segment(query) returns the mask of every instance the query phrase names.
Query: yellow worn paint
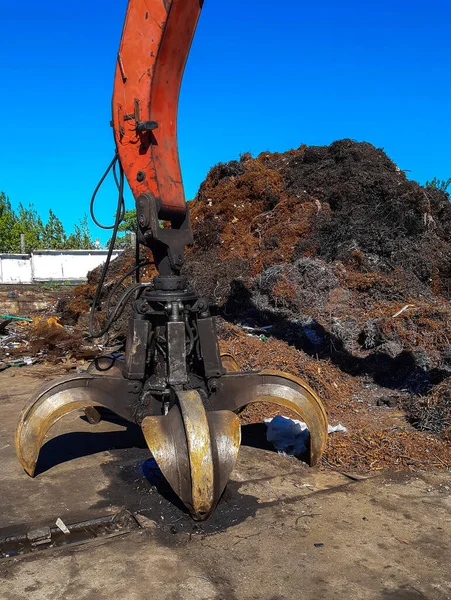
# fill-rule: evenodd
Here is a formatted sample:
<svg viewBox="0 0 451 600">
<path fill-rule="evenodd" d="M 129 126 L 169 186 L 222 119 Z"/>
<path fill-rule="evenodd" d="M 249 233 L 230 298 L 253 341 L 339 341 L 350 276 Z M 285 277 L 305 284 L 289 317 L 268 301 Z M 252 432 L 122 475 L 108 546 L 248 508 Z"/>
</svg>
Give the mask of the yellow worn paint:
<svg viewBox="0 0 451 600">
<path fill-rule="evenodd" d="M 200 515 L 209 513 L 213 507 L 214 493 L 214 482 L 213 461 L 210 434 L 207 418 L 203 404 L 198 392 L 191 390 L 178 393 L 185 430 L 188 448 L 192 485 L 192 505 L 194 512 Z"/>
<path fill-rule="evenodd" d="M 141 424 L 149 449 L 172 488 L 188 508 L 195 520 L 204 520 L 211 514 L 223 491 L 235 463 L 240 445 L 240 425 L 238 417 L 230 411 L 205 412 L 201 398 L 197 391 L 178 391 L 178 402 L 166 416 L 146 417 Z"/>
<path fill-rule="evenodd" d="M 228 372 L 239 372 L 240 368 L 237 362 L 233 356 L 233 355 L 225 353 L 224 352 L 221 356 L 222 365 L 226 370 Z"/>
</svg>

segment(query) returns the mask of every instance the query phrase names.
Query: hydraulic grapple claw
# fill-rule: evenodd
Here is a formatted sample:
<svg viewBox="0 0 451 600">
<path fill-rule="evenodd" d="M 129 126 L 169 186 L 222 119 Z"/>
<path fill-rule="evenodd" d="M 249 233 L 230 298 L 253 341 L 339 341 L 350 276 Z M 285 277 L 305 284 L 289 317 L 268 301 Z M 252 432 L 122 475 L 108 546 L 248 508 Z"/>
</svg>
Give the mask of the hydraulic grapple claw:
<svg viewBox="0 0 451 600">
<path fill-rule="evenodd" d="M 317 465 L 323 453 L 327 437 L 327 418 L 320 400 L 309 386 L 297 377 L 275 371 L 239 373 L 237 362 L 229 355 L 224 355 L 222 364 L 228 369 L 211 390 L 208 400 L 204 402 L 197 390 L 172 390 L 176 400 L 166 416 L 149 414 L 143 418 L 141 424 L 148 447 L 168 482 L 196 520 L 204 520 L 211 514 L 219 500 L 236 462 L 241 437 L 239 420 L 236 413 L 252 402 L 267 402 L 289 409 L 307 423 L 310 433 L 310 465 Z M 16 448 L 19 461 L 30 476 L 34 476 L 40 450 L 48 431 L 57 420 L 73 410 L 95 411 L 95 407 L 105 407 L 130 421 L 140 422 L 138 410 L 142 396 L 142 384 L 123 378 L 121 370 L 112 370 L 112 376 L 96 374 L 97 369 L 90 369 L 90 373 L 68 376 L 46 384 L 38 390 L 21 414 L 16 435 Z"/>
<path fill-rule="evenodd" d="M 221 385 L 211 399 L 211 404 L 215 410 L 221 410 L 240 411 L 249 404 L 259 402 L 270 403 L 289 410 L 299 416 L 308 426 L 310 438 L 309 465 L 314 466 L 320 461 L 326 445 L 328 432 L 328 425 L 327 416 L 322 403 L 314 391 L 301 379 L 288 373 L 269 370 L 263 370 L 259 372 L 228 372 L 221 379 Z"/>
<path fill-rule="evenodd" d="M 128 381 L 118 377 L 110 377 L 96 376 L 89 374 L 80 374 L 61 378 L 45 384 L 36 392 L 21 413 L 16 433 L 15 440 L 16 451 L 19 461 L 27 473 L 33 478 L 41 447 L 50 428 L 61 418 L 70 412 L 76 410 L 95 410 L 94 406 L 107 408 L 128 420 L 133 420 L 132 405 L 133 390 Z"/>
<path fill-rule="evenodd" d="M 230 411 L 206 412 L 198 392 L 194 390 L 178 392 L 177 401 L 166 416 L 146 417 L 141 424 L 149 449 L 166 479 L 174 491 L 187 507 L 195 520 L 204 520 L 209 516 L 215 507 L 226 485 L 237 458 L 241 438 L 239 418 Z"/>
</svg>

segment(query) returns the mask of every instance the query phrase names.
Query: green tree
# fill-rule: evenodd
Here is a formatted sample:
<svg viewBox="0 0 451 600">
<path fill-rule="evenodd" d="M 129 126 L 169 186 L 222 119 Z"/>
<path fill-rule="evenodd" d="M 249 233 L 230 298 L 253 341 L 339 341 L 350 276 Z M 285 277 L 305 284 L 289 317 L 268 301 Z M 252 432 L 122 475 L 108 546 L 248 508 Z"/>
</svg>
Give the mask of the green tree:
<svg viewBox="0 0 451 600">
<path fill-rule="evenodd" d="M 445 192 L 447 192 L 448 188 L 451 184 L 451 178 L 450 178 L 446 180 L 441 180 L 436 177 L 435 177 L 430 181 L 426 181 L 426 182 L 425 186 L 429 188 L 436 188 L 441 190 Z"/>
<path fill-rule="evenodd" d="M 42 220 L 31 203 L 26 207 L 20 202 L 11 231 L 12 235 L 10 252 L 21 252 L 21 233 L 25 238 L 25 251 L 30 252 L 42 246 L 41 240 L 44 234 L 44 226 Z"/>
<path fill-rule="evenodd" d="M 16 219 L 17 218 L 12 208 L 9 200 L 4 192 L 0 192 L 0 252 L 6 253 L 15 251 L 14 246 L 14 230 Z M 19 249 L 20 247 L 20 236 L 19 238 Z"/>
<path fill-rule="evenodd" d="M 114 249 L 118 250 L 127 248 L 131 247 L 131 236 L 130 232 L 120 236 L 118 235 L 116 239 Z M 108 247 L 111 240 L 111 238 L 110 238 L 107 243 L 107 247 Z"/>
<path fill-rule="evenodd" d="M 126 210 L 122 221 L 118 228 L 118 232 L 125 234 L 123 235 L 118 235 L 115 242 L 115 249 L 124 249 L 131 246 L 131 232 L 137 232 L 137 224 L 136 209 L 132 209 L 130 210 Z M 111 237 L 107 243 L 108 247 L 111 240 Z"/>
<path fill-rule="evenodd" d="M 0 253 L 19 253 L 21 249 L 21 234 L 25 235 L 25 249 L 27 253 L 39 249 L 93 249 L 95 245 L 89 230 L 87 214 L 75 225 L 73 234 L 67 235 L 61 221 L 50 208 L 47 223 L 44 223 L 32 204 L 27 207 L 20 203 L 16 211 L 12 207 L 9 199 L 4 192 L 0 192 Z"/>
<path fill-rule="evenodd" d="M 55 215 L 51 209 L 49 211 L 49 218 L 43 229 L 42 246 L 47 249 L 58 249 L 65 248 L 67 243 L 67 237 L 61 220 Z"/>
<path fill-rule="evenodd" d="M 92 238 L 89 230 L 88 219 L 86 213 L 83 218 L 74 227 L 74 232 L 68 236 L 67 240 L 65 244 L 65 248 L 70 249 L 91 249 L 95 248 L 95 244 Z"/>
<path fill-rule="evenodd" d="M 137 232 L 137 224 L 136 209 L 132 209 L 130 210 L 126 210 L 124 215 L 124 219 L 119 226 L 118 231 L 123 232 Z"/>
</svg>

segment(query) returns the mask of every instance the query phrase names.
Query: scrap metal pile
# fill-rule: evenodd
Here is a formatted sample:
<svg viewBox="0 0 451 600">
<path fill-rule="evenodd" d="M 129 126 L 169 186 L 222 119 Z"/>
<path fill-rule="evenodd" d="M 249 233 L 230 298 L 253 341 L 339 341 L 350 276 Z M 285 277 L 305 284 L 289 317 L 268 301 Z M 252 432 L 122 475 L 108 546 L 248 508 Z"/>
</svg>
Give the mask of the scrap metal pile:
<svg viewBox="0 0 451 600">
<path fill-rule="evenodd" d="M 344 140 L 325 147 L 304 147 L 281 154 L 264 153 L 256 158 L 244 154 L 240 160 L 214 166 L 201 186 L 197 198 L 189 203 L 195 242 L 187 257 L 185 269 L 201 293 L 217 306 L 221 350 L 233 353 L 248 371 L 268 364 L 285 371 L 300 373 L 324 400 L 331 421 L 341 421 L 348 427 L 348 434 L 330 437 L 324 460 L 337 467 L 367 469 L 451 465 L 451 455 L 446 441 L 450 434 L 451 316 L 450 312 L 451 208 L 448 195 L 436 189 L 423 188 L 408 178 L 382 151 L 368 144 Z M 65 309 L 83 324 L 98 272 L 92 272 L 88 285 L 79 287 Z M 256 422 L 276 412 L 254 406 L 240 416 L 243 422 Z M 130 255 L 114 260 L 115 272 L 110 284 L 129 269 Z M 114 332 L 115 340 L 125 339 L 125 325 Z"/>
</svg>

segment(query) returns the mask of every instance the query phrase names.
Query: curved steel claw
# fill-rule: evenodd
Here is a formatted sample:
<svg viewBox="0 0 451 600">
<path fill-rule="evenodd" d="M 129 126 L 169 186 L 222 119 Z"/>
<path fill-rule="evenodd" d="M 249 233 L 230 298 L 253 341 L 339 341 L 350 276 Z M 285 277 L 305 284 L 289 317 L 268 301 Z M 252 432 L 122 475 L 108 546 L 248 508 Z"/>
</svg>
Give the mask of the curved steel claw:
<svg viewBox="0 0 451 600">
<path fill-rule="evenodd" d="M 197 520 L 205 520 L 214 509 L 226 485 L 237 458 L 241 437 L 239 418 L 230 411 L 205 412 L 201 398 L 197 390 L 178 391 L 177 402 L 166 416 L 146 417 L 142 423 L 143 432 L 150 450 L 166 479 L 174 491 L 188 508 L 193 518 Z"/>
<path fill-rule="evenodd" d="M 20 463 L 30 476 L 34 476 L 40 450 L 47 432 L 61 417 L 74 410 L 80 409 L 85 410 L 91 407 L 105 407 L 128 420 L 133 420 L 131 395 L 129 387 L 129 383 L 121 377 L 108 377 L 98 376 L 87 373 L 79 375 L 68 376 L 47 383 L 37 390 L 21 413 L 15 439 L 16 452 Z"/>
<path fill-rule="evenodd" d="M 272 403 L 295 412 L 307 424 L 310 434 L 310 465 L 314 466 L 320 461 L 325 448 L 328 432 L 328 423 L 326 413 L 321 401 L 313 390 L 302 380 L 287 373 L 276 371 L 265 370 L 258 372 L 241 373 L 228 371 L 222 378 L 217 391 L 212 397 L 209 403 L 210 410 L 228 410 L 236 412 L 242 410 L 246 405 L 256 402 L 263 402 Z"/>
</svg>

